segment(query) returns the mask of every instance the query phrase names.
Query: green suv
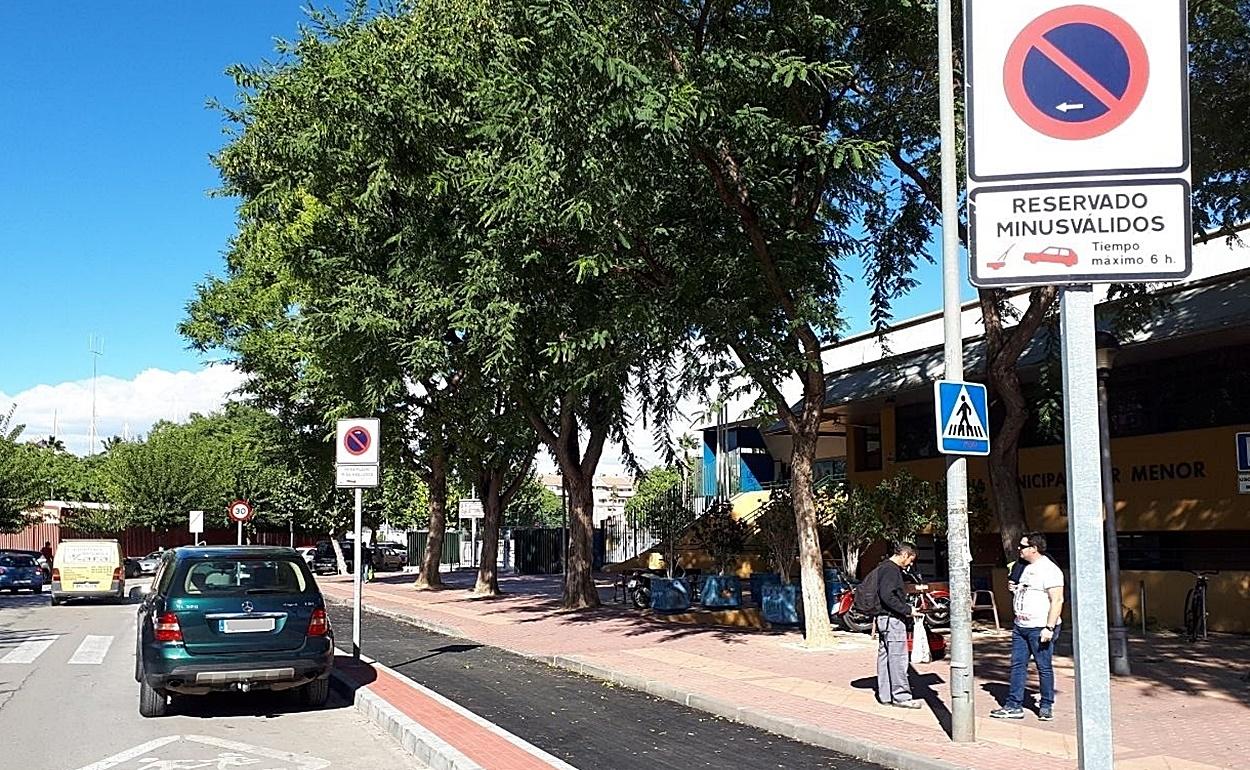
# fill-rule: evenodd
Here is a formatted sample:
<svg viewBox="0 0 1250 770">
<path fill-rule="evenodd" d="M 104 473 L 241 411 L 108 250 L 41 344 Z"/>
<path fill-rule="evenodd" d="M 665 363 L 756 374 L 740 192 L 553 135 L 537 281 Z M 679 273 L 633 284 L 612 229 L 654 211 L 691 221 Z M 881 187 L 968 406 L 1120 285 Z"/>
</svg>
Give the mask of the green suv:
<svg viewBox="0 0 1250 770">
<path fill-rule="evenodd" d="M 216 691 L 287 690 L 296 688 L 304 704 L 319 706 L 326 702 L 335 646 L 324 600 L 303 558 L 294 549 L 263 546 L 182 547 L 165 553 L 154 574 L 152 587 L 139 607 L 135 677 L 140 686 L 140 714 L 146 718 L 165 715 L 171 695 L 197 695 Z"/>
</svg>

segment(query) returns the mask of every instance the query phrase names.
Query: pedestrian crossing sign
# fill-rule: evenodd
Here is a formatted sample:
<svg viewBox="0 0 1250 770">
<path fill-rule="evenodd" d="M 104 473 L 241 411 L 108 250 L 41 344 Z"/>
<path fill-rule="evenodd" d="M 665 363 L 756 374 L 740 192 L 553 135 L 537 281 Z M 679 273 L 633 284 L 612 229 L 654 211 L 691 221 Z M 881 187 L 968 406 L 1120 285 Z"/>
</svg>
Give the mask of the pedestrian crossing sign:
<svg viewBox="0 0 1250 770">
<path fill-rule="evenodd" d="M 937 443 L 939 452 L 945 454 L 972 455 L 984 456 L 990 454 L 990 447 L 987 392 L 985 386 L 977 383 L 938 380 L 934 384 Z"/>
</svg>

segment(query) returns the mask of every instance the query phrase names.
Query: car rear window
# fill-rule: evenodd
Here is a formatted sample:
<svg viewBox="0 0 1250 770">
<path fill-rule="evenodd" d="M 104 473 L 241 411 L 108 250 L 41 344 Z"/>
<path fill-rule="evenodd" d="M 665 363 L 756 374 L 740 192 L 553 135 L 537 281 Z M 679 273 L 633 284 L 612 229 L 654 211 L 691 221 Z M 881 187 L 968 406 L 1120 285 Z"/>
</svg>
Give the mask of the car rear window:
<svg viewBox="0 0 1250 770">
<path fill-rule="evenodd" d="M 31 556 L 11 555 L 0 556 L 0 566 L 19 568 L 28 568 L 36 566 L 35 560 Z"/>
<path fill-rule="evenodd" d="M 192 562 L 186 570 L 182 583 L 183 591 L 188 595 L 221 595 L 271 592 L 276 593 L 303 593 L 309 590 L 309 585 L 299 565 L 292 560 L 230 559 L 213 559 Z"/>
</svg>

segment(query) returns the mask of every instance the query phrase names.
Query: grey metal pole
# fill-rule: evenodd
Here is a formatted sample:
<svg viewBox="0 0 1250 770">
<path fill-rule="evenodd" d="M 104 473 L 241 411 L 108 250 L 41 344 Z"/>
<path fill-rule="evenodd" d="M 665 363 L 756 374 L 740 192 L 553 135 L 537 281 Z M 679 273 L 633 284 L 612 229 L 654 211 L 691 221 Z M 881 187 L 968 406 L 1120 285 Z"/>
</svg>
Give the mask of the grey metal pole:
<svg viewBox="0 0 1250 770">
<path fill-rule="evenodd" d="M 359 660 L 361 648 L 362 578 L 363 571 L 362 558 L 362 489 L 358 487 L 355 490 L 353 562 L 353 630 L 352 634 L 353 648 L 353 658 Z"/>
<path fill-rule="evenodd" d="M 1113 752 L 1109 668 L 1104 533 L 1101 509 L 1101 468 L 1093 459 L 1099 455 L 1096 434 L 1085 427 L 1097 423 L 1097 391 L 1095 361 L 1094 293 L 1090 285 L 1066 287 L 1062 292 L 1061 320 L 1067 500 L 1074 649 L 1078 766 L 1084 770 L 1113 770 Z"/>
<path fill-rule="evenodd" d="M 1108 578 L 1110 661 L 1112 673 L 1119 676 L 1127 676 L 1131 674 L 1128 646 L 1128 639 L 1123 616 L 1118 544 L 1118 533 L 1110 443 L 1107 380 L 1110 370 L 1099 368 L 1097 373 L 1101 462 L 1101 471 Z"/>
<path fill-rule="evenodd" d="M 951 619 L 950 682 L 952 705 L 952 740 L 967 743 L 976 741 L 971 610 L 971 588 L 967 488 L 967 459 L 948 455 L 946 473 L 948 532 L 948 563 Z M 939 0 L 938 17 L 941 154 L 942 236 L 945 377 L 949 380 L 962 380 L 964 376 L 961 318 L 958 225 L 959 216 L 956 175 L 956 135 L 953 67 L 952 14 L 950 0 Z"/>
<path fill-rule="evenodd" d="M 244 526 L 242 521 L 237 521 L 237 545 L 243 545 L 243 526 Z"/>
</svg>

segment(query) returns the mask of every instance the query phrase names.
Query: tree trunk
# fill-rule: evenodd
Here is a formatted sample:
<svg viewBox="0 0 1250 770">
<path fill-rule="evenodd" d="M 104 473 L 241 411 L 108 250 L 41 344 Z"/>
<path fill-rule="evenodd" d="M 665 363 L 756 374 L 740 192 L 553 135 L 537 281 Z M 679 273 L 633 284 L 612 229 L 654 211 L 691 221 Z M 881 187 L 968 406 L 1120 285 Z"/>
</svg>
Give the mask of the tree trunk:
<svg viewBox="0 0 1250 770">
<path fill-rule="evenodd" d="M 339 574 L 347 574 L 346 562 L 340 546 L 340 535 L 332 529 L 329 534 L 331 544 L 336 560 L 337 567 Z"/>
<path fill-rule="evenodd" d="M 446 526 L 447 498 L 447 458 L 441 450 L 433 453 L 430 460 L 429 489 L 429 519 L 427 544 L 421 568 L 414 585 L 418 590 L 442 588 L 444 584 L 441 579 L 440 566 Z"/>
<path fill-rule="evenodd" d="M 798 431 L 793 437 L 791 492 L 798 536 L 801 583 L 805 629 L 805 647 L 816 649 L 831 648 L 835 640 L 829 614 L 824 580 L 823 563 L 813 491 L 813 467 L 816 451 L 824 393 L 823 388 L 818 394 L 806 396 L 803 413 L 799 419 Z"/>
<path fill-rule="evenodd" d="M 600 606 L 598 591 L 593 580 L 593 475 L 585 476 L 579 472 L 565 476 L 569 492 L 569 542 L 567 547 L 566 570 L 564 586 L 564 607 L 568 609 L 594 608 Z"/>
<path fill-rule="evenodd" d="M 1004 416 L 1000 425 L 992 427 L 991 451 L 988 460 L 990 483 L 1003 551 L 1009 563 L 1017 557 L 1016 545 L 1028 526 L 1022 491 L 1019 482 L 1019 440 L 1028 416 L 1028 411 L 1014 362 L 996 362 L 990 369 L 990 386 L 992 397 L 1001 400 L 1004 405 Z"/>
<path fill-rule="evenodd" d="M 1028 407 L 1022 391 L 1017 367 L 1019 359 L 1032 340 L 1058 295 L 1057 287 L 1048 286 L 1034 290 L 1030 297 L 1030 303 L 1017 325 L 1008 332 L 1004 328 L 1001 304 L 1006 301 L 1002 290 L 982 289 L 978 293 L 986 335 L 988 382 L 991 399 L 999 399 L 1004 407 L 1004 416 L 1000 425 L 991 425 L 991 453 L 988 459 L 991 491 L 1004 554 L 1008 563 L 1017 557 L 1016 544 L 1028 525 L 1018 474 L 1019 441 L 1028 418 Z"/>
<path fill-rule="evenodd" d="M 501 594 L 498 583 L 498 541 L 503 509 L 503 486 L 502 471 L 495 470 L 481 475 L 483 514 L 481 530 L 482 545 L 477 578 L 473 594 L 479 596 L 497 596 Z"/>
</svg>

